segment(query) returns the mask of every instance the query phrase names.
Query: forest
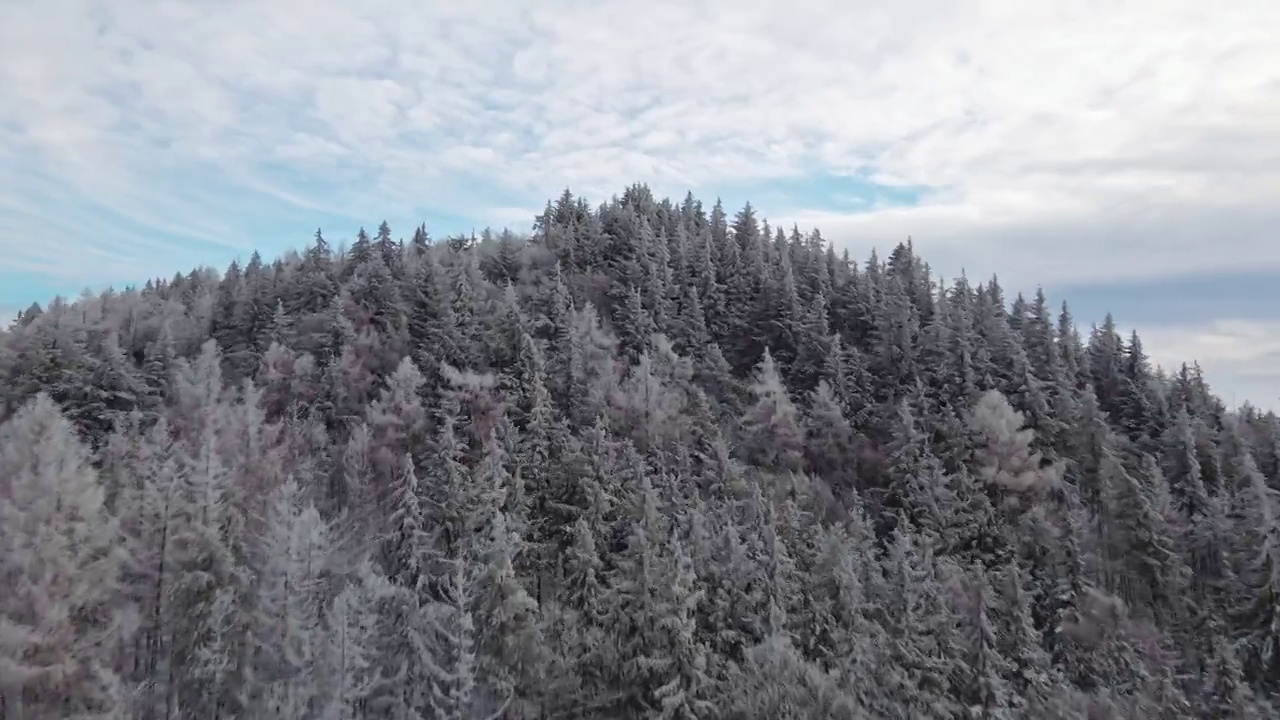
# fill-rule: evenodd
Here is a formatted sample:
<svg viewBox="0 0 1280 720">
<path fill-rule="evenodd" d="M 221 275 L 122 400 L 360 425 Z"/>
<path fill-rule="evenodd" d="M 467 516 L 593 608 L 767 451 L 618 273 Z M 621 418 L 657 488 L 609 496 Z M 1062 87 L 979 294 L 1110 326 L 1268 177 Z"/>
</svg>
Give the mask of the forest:
<svg viewBox="0 0 1280 720">
<path fill-rule="evenodd" d="M 1111 317 L 1085 327 L 1043 294 L 1006 296 L 997 279 L 937 278 L 909 241 L 860 261 L 809 230 L 774 228 L 749 205 L 730 215 L 719 202 L 661 199 L 636 184 L 599 206 L 565 191 L 524 231 L 394 239 L 387 224 L 335 246 L 320 231 L 300 250 L 128 287 L 30 306 L 0 336 L 0 719 L 259 720 L 614 719 L 1272 718 L 1280 699 L 1280 418 L 1250 406 L 1227 408 L 1193 364 L 1156 369 L 1136 333 L 1121 337 Z"/>
</svg>

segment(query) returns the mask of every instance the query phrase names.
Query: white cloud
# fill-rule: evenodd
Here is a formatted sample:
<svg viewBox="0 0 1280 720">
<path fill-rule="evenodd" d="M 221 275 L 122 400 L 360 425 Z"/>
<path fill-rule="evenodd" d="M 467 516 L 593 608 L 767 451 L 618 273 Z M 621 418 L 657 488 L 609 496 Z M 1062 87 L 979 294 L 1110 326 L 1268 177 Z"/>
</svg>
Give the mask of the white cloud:
<svg viewBox="0 0 1280 720">
<path fill-rule="evenodd" d="M 950 279 L 966 268 L 971 277 L 998 273 L 1006 287 L 1029 290 L 1040 284 L 1061 285 L 1192 274 L 1280 268 L 1280 244 L 1274 241 L 1280 208 L 1262 203 L 1234 202 L 1191 204 L 1137 194 L 1089 204 L 1067 195 L 1020 193 L 1016 185 L 1007 193 L 998 189 L 984 195 L 990 202 L 954 201 L 909 208 L 890 208 L 862 214 L 843 214 L 821 211 L 798 211 L 784 214 L 786 223 L 820 227 L 827 239 L 845 238 L 857 245 L 877 245 L 882 251 L 911 235 L 924 258 Z"/>
<path fill-rule="evenodd" d="M 920 206 L 837 215 L 797 200 L 760 209 L 776 221 L 820 226 L 829 240 L 884 247 L 912 234 L 924 256 L 947 274 L 997 272 L 1014 287 L 1280 265 L 1280 42 L 1280 3 L 1263 0 L 1208 4 L 1195 0 L 994 1 L 734 0 L 623 2 L 616 0 L 325 3 L 303 0 L 236 2 L 67 0 L 0 4 L 0 255 L 10 265 L 88 280 L 107 270 L 165 271 L 149 232 L 184 235 L 241 253 L 257 241 L 241 234 L 240 208 L 207 184 L 257 193 L 295 209 L 325 211 L 369 221 L 432 210 L 526 224 L 510 208 L 536 207 L 567 185 L 597 201 L 638 180 L 676 195 L 863 169 L 881 182 L 935 188 Z M 131 219 L 134 228 L 93 228 L 92 211 L 67 209 L 84 197 Z"/>
<path fill-rule="evenodd" d="M 165 188 L 145 185 L 159 155 L 214 165 L 208 172 L 248 175 L 267 158 L 317 172 L 340 165 L 375 172 L 377 185 L 339 199 L 344 211 L 377 213 L 377 202 L 420 201 L 472 174 L 529 203 L 568 184 L 598 198 L 639 179 L 671 192 L 869 167 L 885 180 L 942 188 L 924 207 L 839 218 L 797 207 L 764 210 L 826 225 L 828 237 L 892 242 L 910 233 L 928 247 L 1006 272 L 1045 271 L 1073 278 L 1175 272 L 1199 267 L 1207 242 L 1226 255 L 1218 264 L 1280 263 L 1280 246 L 1259 235 L 1255 216 L 1274 221 L 1280 177 L 1280 48 L 1269 29 L 1280 24 L 1280 6 L 1265 0 L 1240 0 L 1218 8 L 1191 1 L 1039 3 L 907 1 L 893 6 L 868 2 L 658 1 L 639 11 L 633 3 L 552 0 L 534 5 L 498 0 L 443 5 L 384 0 L 348 7 L 299 0 L 226 3 L 69 1 L 44 9 L 17 3 L 0 8 L 1 117 L 11 129 L 0 140 L 40 150 L 43 166 L 89 194 L 141 198 L 163 208 Z M 1134 263 L 1123 246 L 1136 241 L 1163 249 Z M 484 210 L 484 199 L 459 197 L 461 212 Z M 1032 238 L 1010 256 L 1009 236 Z M 1233 232 L 1236 213 L 1245 215 L 1247 232 Z"/>
<path fill-rule="evenodd" d="M 1198 361 L 1219 396 L 1231 406 L 1248 400 L 1260 408 L 1280 411 L 1280 321 L 1263 321 L 1228 319 L 1196 325 L 1172 325 L 1147 328 L 1140 332 L 1146 350 L 1154 363 L 1175 371 L 1183 362 Z"/>
</svg>

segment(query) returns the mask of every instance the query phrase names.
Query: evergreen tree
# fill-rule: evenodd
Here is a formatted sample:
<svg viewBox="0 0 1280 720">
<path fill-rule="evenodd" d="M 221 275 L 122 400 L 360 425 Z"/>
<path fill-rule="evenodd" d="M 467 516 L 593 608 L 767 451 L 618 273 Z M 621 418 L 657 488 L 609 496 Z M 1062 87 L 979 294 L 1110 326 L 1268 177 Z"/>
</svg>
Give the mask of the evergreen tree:
<svg viewBox="0 0 1280 720">
<path fill-rule="evenodd" d="M 754 463 L 764 468 L 782 471 L 795 471 L 801 468 L 804 437 L 798 410 L 792 402 L 770 352 L 766 349 L 756 371 L 756 380 L 752 387 L 756 402 L 742 419 L 743 432 L 746 436 L 745 450 L 749 453 L 748 458 Z"/>
<path fill-rule="evenodd" d="M 130 611 L 121 583 L 125 562 L 118 523 L 103 508 L 103 495 L 87 454 L 70 425 L 47 395 L 40 394 L 0 428 L 0 573 L 7 587 L 0 602 L 0 705 L 7 716 L 113 718 L 127 712 L 127 691 L 116 671 L 113 653 L 130 631 Z"/>
<path fill-rule="evenodd" d="M 378 638 L 377 607 L 394 592 L 372 563 L 365 561 L 357 566 L 350 582 L 334 597 L 326 611 L 324 627 L 328 632 L 319 679 L 327 690 L 320 715 L 328 720 L 354 720 L 362 716 L 378 684 L 377 669 Z"/>
</svg>

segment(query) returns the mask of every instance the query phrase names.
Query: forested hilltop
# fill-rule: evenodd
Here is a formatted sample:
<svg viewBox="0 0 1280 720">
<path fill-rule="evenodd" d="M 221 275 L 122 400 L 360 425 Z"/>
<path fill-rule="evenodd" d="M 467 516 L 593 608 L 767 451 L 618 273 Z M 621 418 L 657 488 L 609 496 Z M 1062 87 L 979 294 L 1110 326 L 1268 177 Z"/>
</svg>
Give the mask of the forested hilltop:
<svg viewBox="0 0 1280 720">
<path fill-rule="evenodd" d="M 537 218 L 532 235 L 394 239 L 387 225 L 337 251 L 319 234 L 301 253 L 185 275 L 24 312 L 0 341 L 0 719 L 648 718 L 785 720 L 791 718 L 1273 718 L 1280 681 L 1280 421 L 1275 414 L 1225 408 L 1192 365 L 1169 375 L 1153 369 L 1137 336 L 1120 337 L 1110 319 L 1082 336 L 1066 308 L 1049 308 L 1043 294 L 1008 301 L 997 282 L 938 281 L 908 243 L 861 263 L 838 254 L 818 234 L 772 228 L 748 206 L 730 219 L 720 205 L 658 200 L 642 185 L 596 208 L 566 192 Z"/>
</svg>

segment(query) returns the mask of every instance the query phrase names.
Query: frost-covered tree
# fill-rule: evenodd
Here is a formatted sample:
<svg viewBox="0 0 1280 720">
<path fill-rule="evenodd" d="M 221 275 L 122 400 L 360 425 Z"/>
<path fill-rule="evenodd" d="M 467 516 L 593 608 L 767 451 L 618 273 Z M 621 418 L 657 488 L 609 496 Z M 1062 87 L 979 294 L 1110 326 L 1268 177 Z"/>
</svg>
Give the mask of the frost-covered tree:
<svg viewBox="0 0 1280 720">
<path fill-rule="evenodd" d="M 1238 517 L 1241 523 L 1237 530 L 1237 537 L 1243 540 L 1237 552 L 1241 568 L 1236 574 L 1240 581 L 1239 622 L 1243 638 L 1242 647 L 1246 672 L 1268 690 L 1275 690 L 1280 672 L 1280 493 L 1268 485 L 1250 457 L 1246 455 L 1242 464 L 1242 480 L 1248 484 L 1238 489 Z"/>
<path fill-rule="evenodd" d="M 0 595 L 0 705 L 6 717 L 118 718 L 129 710 L 129 691 L 118 674 L 114 654 L 133 627 L 133 613 L 121 583 L 126 560 L 118 522 L 105 511 L 101 487 L 84 448 L 70 424 L 47 395 L 40 394 L 0 428 L 0 575 L 6 588 Z"/>
<path fill-rule="evenodd" d="M 971 414 L 969 423 L 978 436 L 978 447 L 975 453 L 975 471 L 978 477 L 998 487 L 1012 497 L 1024 496 L 1033 498 L 1048 492 L 1059 477 L 1058 468 L 1039 453 L 1031 450 L 1035 432 L 1026 428 L 1024 416 L 1013 408 L 1002 393 L 993 389 L 981 397 Z"/>
<path fill-rule="evenodd" d="M 324 634 L 324 642 L 313 680 L 322 691 L 320 716 L 326 720 L 353 720 L 364 717 L 368 702 L 378 682 L 376 661 L 380 651 L 376 608 L 395 591 L 371 562 L 366 560 L 357 565 L 350 581 L 330 602 L 324 613 L 323 623 L 320 627 Z"/>
<path fill-rule="evenodd" d="M 752 389 L 755 400 L 742 420 L 743 433 L 747 436 L 744 448 L 750 461 L 764 468 L 781 471 L 798 471 L 801 467 L 804 444 L 804 435 L 799 412 L 783 382 L 770 352 L 766 349 L 756 371 L 756 379 Z"/>
<path fill-rule="evenodd" d="M 319 670 L 325 650 L 321 624 L 325 605 L 325 578 L 332 568 L 328 567 L 331 537 L 327 525 L 313 505 L 303 503 L 298 485 L 291 481 L 274 490 L 270 499 L 258 570 L 257 605 L 252 631 L 254 648 L 253 671 L 249 713 L 257 717 L 306 718 L 323 703 L 324 688 Z"/>
</svg>

